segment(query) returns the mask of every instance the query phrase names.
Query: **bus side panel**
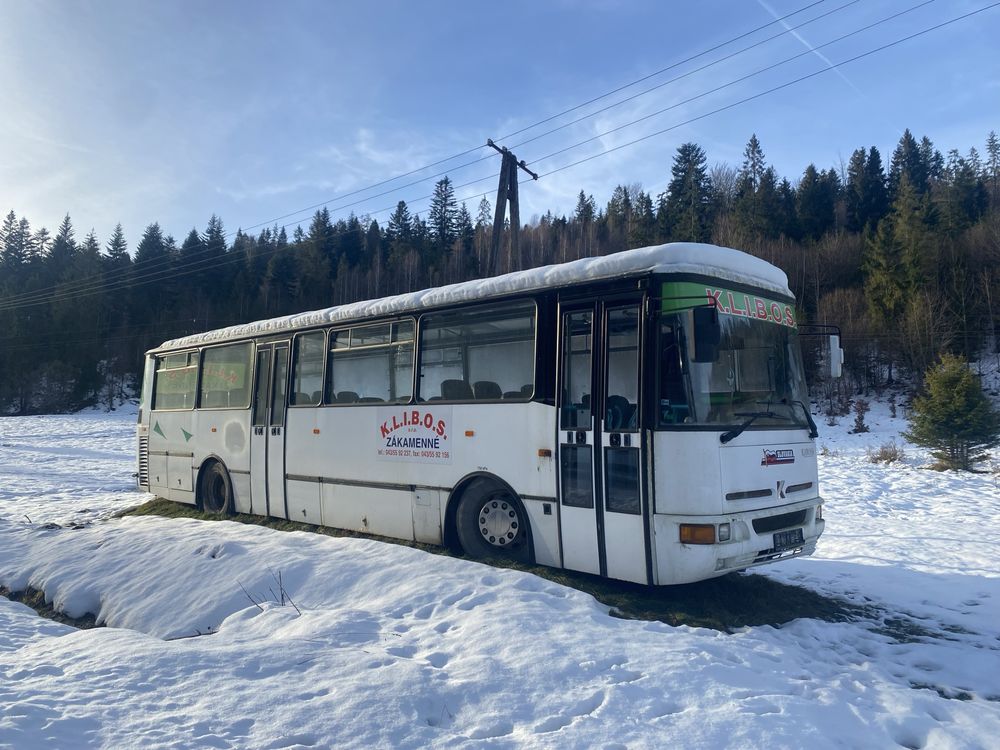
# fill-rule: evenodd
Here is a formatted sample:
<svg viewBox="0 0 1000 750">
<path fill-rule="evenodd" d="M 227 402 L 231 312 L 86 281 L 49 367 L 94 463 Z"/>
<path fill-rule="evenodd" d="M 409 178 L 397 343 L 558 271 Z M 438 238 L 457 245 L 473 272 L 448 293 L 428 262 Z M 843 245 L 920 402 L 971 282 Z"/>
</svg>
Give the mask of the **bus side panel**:
<svg viewBox="0 0 1000 750">
<path fill-rule="evenodd" d="M 193 436 L 187 445 L 194 454 L 193 463 L 195 480 L 198 471 L 207 458 L 212 457 L 220 459 L 229 473 L 235 500 L 235 507 L 238 512 L 249 512 L 250 502 L 249 486 L 250 454 L 249 438 L 250 430 L 250 409 L 209 409 L 195 412 L 193 416 Z"/>
<path fill-rule="evenodd" d="M 150 415 L 149 444 L 149 459 L 150 489 L 156 496 L 181 503 L 195 504 L 195 494 L 193 490 L 194 430 L 194 411 L 155 411 Z"/>
<path fill-rule="evenodd" d="M 289 409 L 286 433 L 287 474 L 396 485 L 428 486 L 450 489 L 464 476 L 479 471 L 492 473 L 507 481 L 519 495 L 555 497 L 555 466 L 551 456 L 539 456 L 539 449 L 547 449 L 554 454 L 555 410 L 538 403 L 501 404 L 430 404 L 399 407 L 399 411 L 425 409 L 436 411 L 448 422 L 442 445 L 448 447 L 448 459 L 386 459 L 377 453 L 384 444 L 381 434 L 383 412 L 377 406 L 331 407 L 312 409 Z"/>
<path fill-rule="evenodd" d="M 378 488 L 331 484 L 322 484 L 322 523 L 328 526 L 406 540 L 413 540 L 413 526 L 411 514 L 414 492 Z"/>
<path fill-rule="evenodd" d="M 508 483 L 520 495 L 555 499 L 555 409 L 539 403 L 444 404 L 431 402 L 416 405 L 384 406 L 371 405 L 288 409 L 286 428 L 286 472 L 289 477 L 303 477 L 322 483 L 322 524 L 409 539 L 432 534 L 421 519 L 424 511 L 419 508 L 421 487 L 448 492 L 464 477 L 479 472 L 494 474 Z M 386 448 L 383 427 L 386 415 L 415 410 L 430 411 L 446 423 L 441 443 L 448 451 L 447 459 L 388 458 L 378 450 Z M 297 494 L 307 482 L 289 482 L 289 512 L 296 521 Z M 558 559 L 558 552 L 542 553 L 544 559 Z M 441 526 L 446 512 L 443 502 L 439 502 Z M 417 535 L 414 524 L 424 528 Z M 553 523 L 555 516 L 543 517 Z"/>
</svg>

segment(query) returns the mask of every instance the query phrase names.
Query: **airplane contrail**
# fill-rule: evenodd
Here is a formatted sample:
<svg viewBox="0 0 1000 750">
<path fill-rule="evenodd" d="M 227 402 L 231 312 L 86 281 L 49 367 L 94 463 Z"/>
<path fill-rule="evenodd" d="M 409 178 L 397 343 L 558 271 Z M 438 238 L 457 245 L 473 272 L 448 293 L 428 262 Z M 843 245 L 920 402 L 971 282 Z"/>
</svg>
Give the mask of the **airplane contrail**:
<svg viewBox="0 0 1000 750">
<path fill-rule="evenodd" d="M 814 54 L 830 68 L 846 83 L 862 97 L 867 95 L 857 86 L 828 58 L 818 50 L 776 13 L 774 9 L 769 6 L 765 0 L 757 0 L 758 4 L 776 20 L 800 42 L 810 51 Z"/>
</svg>

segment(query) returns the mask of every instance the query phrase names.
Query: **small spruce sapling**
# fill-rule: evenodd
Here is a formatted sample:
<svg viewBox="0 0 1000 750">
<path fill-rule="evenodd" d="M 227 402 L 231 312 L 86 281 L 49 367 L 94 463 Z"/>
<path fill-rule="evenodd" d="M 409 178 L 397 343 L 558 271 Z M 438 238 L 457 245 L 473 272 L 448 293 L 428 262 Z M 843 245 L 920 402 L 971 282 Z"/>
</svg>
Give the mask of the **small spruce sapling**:
<svg viewBox="0 0 1000 750">
<path fill-rule="evenodd" d="M 855 399 L 853 406 L 855 415 L 854 426 L 852 433 L 865 433 L 869 432 L 869 428 L 865 422 L 865 416 L 870 409 L 870 405 L 868 401 L 861 399 Z"/>
<path fill-rule="evenodd" d="M 975 464 L 989 457 L 988 449 L 1000 445 L 1000 415 L 990 401 L 964 358 L 946 353 L 925 375 L 925 393 L 914 400 L 910 430 L 904 436 L 915 444 L 932 449 L 932 454 L 938 461 L 937 468 L 950 469 L 973 470 Z"/>
</svg>

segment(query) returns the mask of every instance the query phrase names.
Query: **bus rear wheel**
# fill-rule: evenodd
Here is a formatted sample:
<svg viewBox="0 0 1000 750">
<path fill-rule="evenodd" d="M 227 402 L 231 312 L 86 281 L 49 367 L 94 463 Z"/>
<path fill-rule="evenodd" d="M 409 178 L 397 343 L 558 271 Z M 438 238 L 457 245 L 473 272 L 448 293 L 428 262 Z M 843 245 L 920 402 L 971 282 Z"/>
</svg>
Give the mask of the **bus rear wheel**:
<svg viewBox="0 0 1000 750">
<path fill-rule="evenodd" d="M 199 500 L 203 511 L 210 514 L 227 516 L 234 514 L 234 497 L 230 477 L 224 466 L 219 462 L 213 460 L 202 472 L 199 483 Z"/>
<path fill-rule="evenodd" d="M 477 480 L 462 494 L 456 514 L 456 524 L 459 540 L 465 553 L 472 557 L 481 559 L 502 558 L 524 563 L 530 563 L 530 550 L 527 520 L 523 507 L 510 491 L 487 480 Z"/>
</svg>

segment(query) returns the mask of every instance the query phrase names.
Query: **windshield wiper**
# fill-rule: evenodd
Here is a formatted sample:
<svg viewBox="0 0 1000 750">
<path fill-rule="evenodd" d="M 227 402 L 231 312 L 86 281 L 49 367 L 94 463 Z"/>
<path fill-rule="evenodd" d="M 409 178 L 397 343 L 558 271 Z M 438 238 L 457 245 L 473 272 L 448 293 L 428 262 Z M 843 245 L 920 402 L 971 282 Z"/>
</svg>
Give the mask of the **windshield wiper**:
<svg viewBox="0 0 1000 750">
<path fill-rule="evenodd" d="M 755 421 L 760 418 L 768 418 L 791 421 L 790 417 L 785 417 L 777 414 L 771 411 L 762 411 L 760 412 L 752 412 L 734 413 L 734 416 L 741 417 L 747 417 L 747 420 L 738 427 L 724 433 L 720 437 L 720 442 L 726 444 L 744 432 Z"/>
<path fill-rule="evenodd" d="M 813 419 L 809 410 L 802 401 L 794 400 L 789 403 L 800 406 L 801 407 L 806 417 L 810 430 L 809 437 L 814 438 L 818 437 L 818 427 Z"/>
</svg>

